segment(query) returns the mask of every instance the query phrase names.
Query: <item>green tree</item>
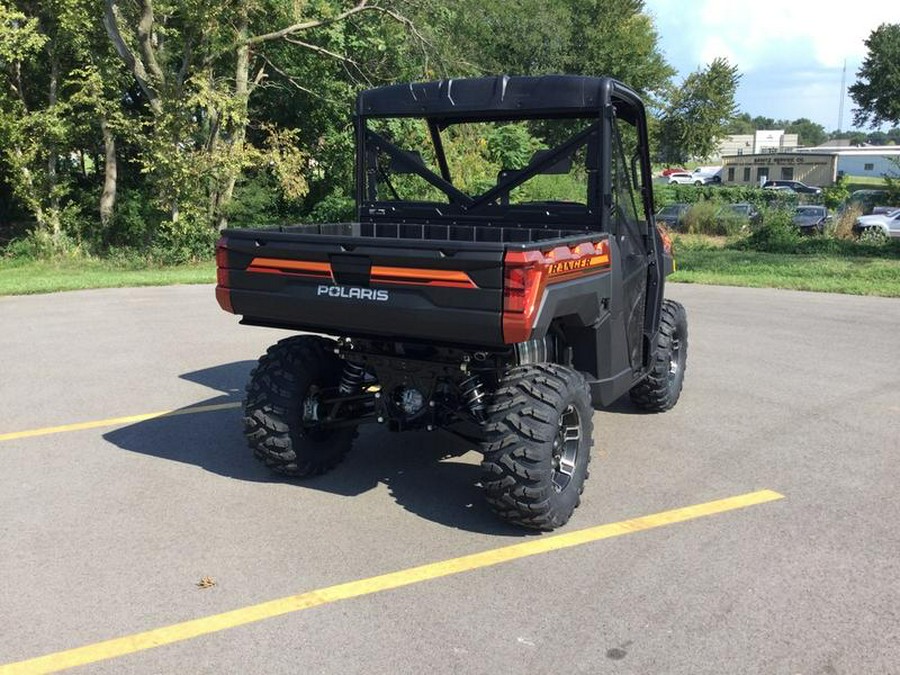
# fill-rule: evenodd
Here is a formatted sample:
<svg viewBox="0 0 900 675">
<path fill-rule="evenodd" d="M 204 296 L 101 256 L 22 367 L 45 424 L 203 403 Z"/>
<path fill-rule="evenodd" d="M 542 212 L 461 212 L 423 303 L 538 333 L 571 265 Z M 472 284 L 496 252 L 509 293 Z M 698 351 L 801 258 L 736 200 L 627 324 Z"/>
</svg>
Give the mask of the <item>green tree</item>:
<svg viewBox="0 0 900 675">
<path fill-rule="evenodd" d="M 857 73 L 857 80 L 849 89 L 850 96 L 858 107 L 854 109 L 854 125 L 876 127 L 884 123 L 900 124 L 900 44 L 900 24 L 882 24 L 873 31 L 865 42 L 868 49 L 867 56 Z"/>
<path fill-rule="evenodd" d="M 204 221 L 220 229 L 227 224 L 229 209 L 239 178 L 247 172 L 269 170 L 288 199 L 301 199 L 308 191 L 309 154 L 300 146 L 301 130 L 275 126 L 264 119 L 251 119 L 251 98 L 273 77 L 315 95 L 318 83 L 311 81 L 302 82 L 270 57 L 269 50 L 280 43 L 289 43 L 291 48 L 332 62 L 332 66 L 360 70 L 358 63 L 344 53 L 349 45 L 339 45 L 341 52 L 321 46 L 322 37 L 335 37 L 334 27 L 366 14 L 376 20 L 386 17 L 409 27 L 410 21 L 386 5 L 373 5 L 363 0 L 348 8 L 327 0 L 308 4 L 281 0 L 247 0 L 228 6 L 209 0 L 185 0 L 175 4 L 145 0 L 134 3 L 104 0 L 104 25 L 117 54 L 136 80 L 145 109 L 148 133 L 140 158 L 143 171 L 155 180 L 160 205 L 169 212 L 169 223 L 177 231 L 185 214 L 191 222 Z M 257 142 L 248 142 L 248 129 L 254 128 Z"/>
<path fill-rule="evenodd" d="M 799 135 L 799 144 L 802 146 L 815 146 L 824 143 L 827 139 L 827 135 L 823 126 L 812 121 L 807 118 L 800 118 L 784 126 L 786 133 L 795 134 Z"/>
<path fill-rule="evenodd" d="M 683 163 L 691 157 L 703 158 L 713 153 L 719 140 L 726 135 L 727 124 L 734 118 L 736 110 L 734 99 L 739 77 L 736 66 L 730 65 L 726 59 L 717 58 L 704 69 L 700 69 L 687 76 L 682 84 L 671 92 L 670 101 L 663 114 L 659 126 L 659 148 L 662 161 L 669 163 Z"/>
<path fill-rule="evenodd" d="M 431 12 L 429 19 L 440 40 L 451 45 L 448 54 L 452 74 L 508 75 L 539 75 L 559 73 L 614 77 L 640 92 L 652 102 L 661 99 L 674 72 L 663 56 L 651 17 L 645 13 L 643 0 L 521 0 L 515 3 L 487 2 L 480 0 L 456 0 L 449 9 Z"/>
<path fill-rule="evenodd" d="M 78 229 L 82 204 L 73 194 L 81 179 L 88 173 L 85 150 L 95 139 L 90 128 L 90 115 L 79 102 L 77 80 L 83 76 L 93 49 L 89 46 L 92 3 L 87 0 L 49 0 L 40 3 L 30 2 L 0 3 L 0 152 L 7 179 L 18 201 L 38 224 L 34 234 L 42 244 L 56 251 L 65 247 L 67 230 Z"/>
<path fill-rule="evenodd" d="M 731 135 L 739 135 L 752 134 L 757 130 L 749 113 L 740 113 L 731 119 L 726 125 L 724 129 L 724 133 Z"/>
</svg>

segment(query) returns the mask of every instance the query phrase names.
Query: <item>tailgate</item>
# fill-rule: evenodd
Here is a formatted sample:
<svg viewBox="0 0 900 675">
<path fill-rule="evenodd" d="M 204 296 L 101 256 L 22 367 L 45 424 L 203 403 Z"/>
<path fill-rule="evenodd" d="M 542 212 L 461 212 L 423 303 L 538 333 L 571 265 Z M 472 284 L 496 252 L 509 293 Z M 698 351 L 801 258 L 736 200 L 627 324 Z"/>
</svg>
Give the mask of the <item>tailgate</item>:
<svg viewBox="0 0 900 675">
<path fill-rule="evenodd" d="M 498 243 L 438 242 L 327 236 L 289 232 L 249 231 L 225 231 L 217 252 L 219 271 L 217 295 L 222 308 L 242 316 L 249 323 L 349 336 L 377 336 L 481 345 L 503 345 L 501 329 L 504 244 Z"/>
</svg>

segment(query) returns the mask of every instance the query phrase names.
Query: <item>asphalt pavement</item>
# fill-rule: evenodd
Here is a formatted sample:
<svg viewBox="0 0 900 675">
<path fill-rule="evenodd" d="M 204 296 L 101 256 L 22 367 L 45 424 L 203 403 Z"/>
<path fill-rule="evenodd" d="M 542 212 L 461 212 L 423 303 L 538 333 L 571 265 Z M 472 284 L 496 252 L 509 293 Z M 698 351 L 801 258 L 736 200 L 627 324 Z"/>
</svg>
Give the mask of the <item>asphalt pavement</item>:
<svg viewBox="0 0 900 675">
<path fill-rule="evenodd" d="M 900 401 L 900 300 L 758 289 L 672 285 L 667 293 L 688 307 L 690 342 L 685 389 L 677 408 L 663 415 L 641 415 L 625 401 L 595 415 L 595 453 L 582 504 L 566 527 L 554 534 L 527 534 L 495 521 L 478 493 L 478 456 L 449 434 L 399 434 L 366 427 L 349 458 L 330 474 L 304 483 L 280 479 L 258 464 L 243 443 L 238 405 L 253 361 L 286 332 L 244 326 L 218 309 L 209 286 L 101 290 L 0 299 L 0 666 L 85 647 L 85 673 L 724 673 L 900 673 Z M 240 625 L 251 606 L 358 580 L 765 489 L 779 492 L 783 499 L 643 530 L 628 527 L 618 536 L 336 600 L 323 591 L 302 607 Z M 133 635 L 177 625 L 180 637 L 153 648 Z M 235 610 L 235 626 L 210 632 L 211 617 Z M 121 656 L 102 641 L 124 637 L 135 648 Z M 205 629 L 192 638 L 183 626 L 193 620 Z M 41 663 L 56 668 L 67 664 L 61 655 Z M 156 418 L 156 413 L 181 409 L 188 413 Z"/>
</svg>

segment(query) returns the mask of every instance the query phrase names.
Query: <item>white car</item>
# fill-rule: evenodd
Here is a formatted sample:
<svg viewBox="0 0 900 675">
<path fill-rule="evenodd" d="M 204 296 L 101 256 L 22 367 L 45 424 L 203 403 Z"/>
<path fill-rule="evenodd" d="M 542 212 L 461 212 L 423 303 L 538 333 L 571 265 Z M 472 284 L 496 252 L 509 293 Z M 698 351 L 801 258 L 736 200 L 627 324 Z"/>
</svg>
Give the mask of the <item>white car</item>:
<svg viewBox="0 0 900 675">
<path fill-rule="evenodd" d="M 853 229 L 857 234 L 861 234 L 866 231 L 880 232 L 889 237 L 896 238 L 900 238 L 900 208 L 886 213 L 882 213 L 858 217 Z"/>
<path fill-rule="evenodd" d="M 686 172 L 676 172 L 668 175 L 668 180 L 669 184 L 691 184 L 702 185 L 704 182 L 703 178 Z"/>
</svg>

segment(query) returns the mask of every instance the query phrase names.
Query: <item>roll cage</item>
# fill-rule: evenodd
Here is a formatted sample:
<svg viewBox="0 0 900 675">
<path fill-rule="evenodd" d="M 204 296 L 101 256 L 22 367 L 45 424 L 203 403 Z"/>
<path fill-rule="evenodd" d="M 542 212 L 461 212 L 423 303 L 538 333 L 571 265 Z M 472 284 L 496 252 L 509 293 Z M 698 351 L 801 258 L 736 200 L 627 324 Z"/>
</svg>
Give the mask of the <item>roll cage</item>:
<svg viewBox="0 0 900 675">
<path fill-rule="evenodd" d="M 654 212 L 644 107 L 637 93 L 610 77 L 558 76 L 535 77 L 495 77 L 397 85 L 365 91 L 358 96 L 355 120 L 357 147 L 356 178 L 359 221 L 402 216 L 462 220 L 477 218 L 489 226 L 491 221 L 531 221 L 547 215 L 547 209 L 508 206 L 509 192 L 585 147 L 589 180 L 586 209 L 576 210 L 565 204 L 553 204 L 580 230 L 614 231 L 611 214 L 617 203 L 613 181 L 615 122 L 621 119 L 635 128 L 638 148 L 643 149 L 632 158 L 629 174 L 634 188 L 638 185 L 641 203 L 636 218 L 651 224 Z M 535 156 L 527 165 L 501 176 L 495 185 L 482 194 L 468 195 L 453 183 L 441 133 L 456 123 L 525 121 L 538 119 L 583 119 L 587 125 L 568 138 Z M 449 203 L 436 206 L 382 200 L 372 187 L 378 168 L 373 158 L 373 150 L 381 151 L 406 172 L 414 174 L 447 196 Z M 369 119 L 420 118 L 426 122 L 438 171 L 430 170 L 419 158 L 369 127 Z"/>
</svg>

